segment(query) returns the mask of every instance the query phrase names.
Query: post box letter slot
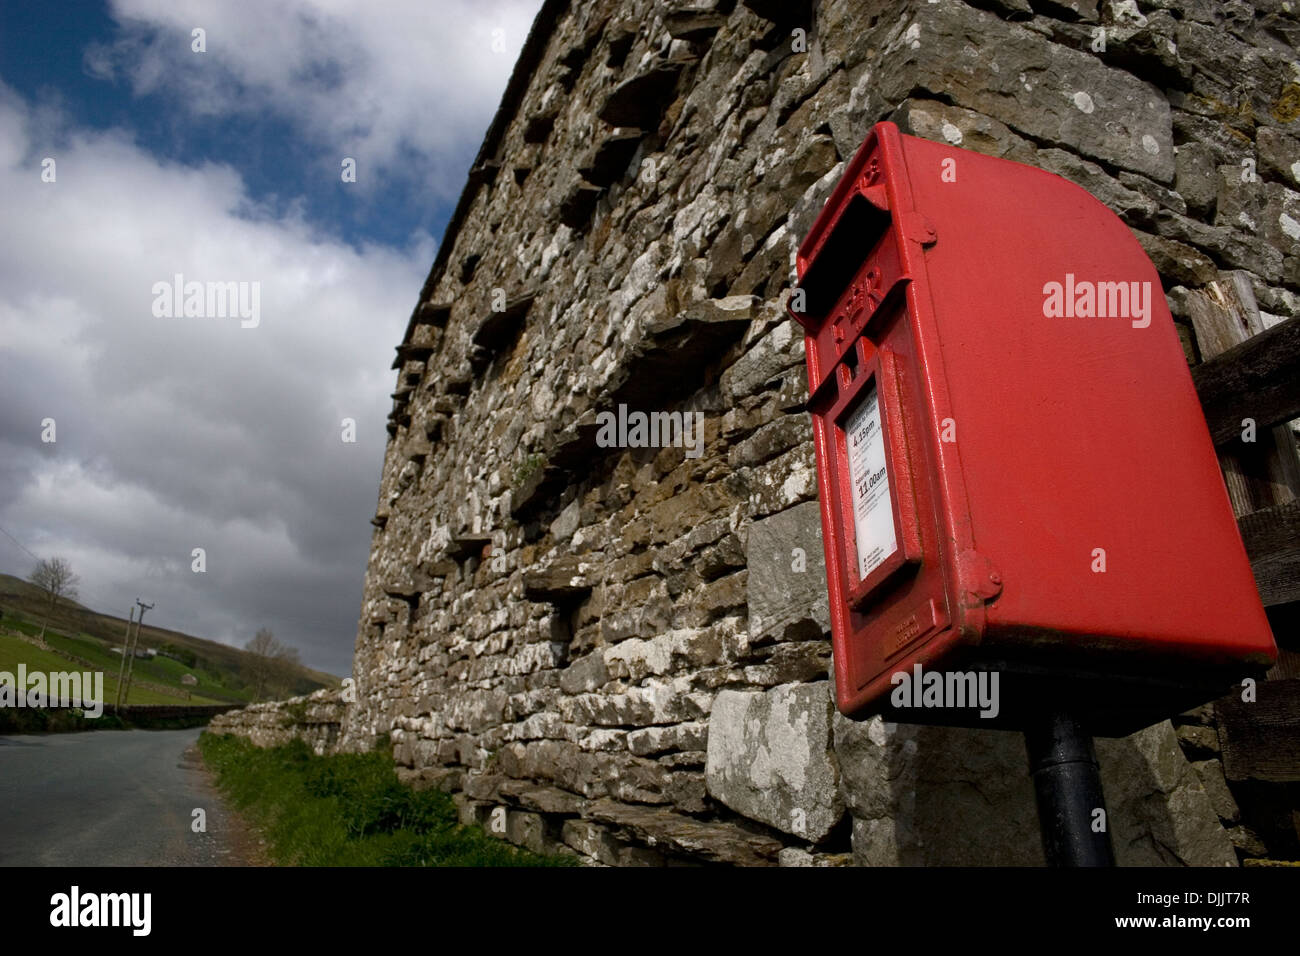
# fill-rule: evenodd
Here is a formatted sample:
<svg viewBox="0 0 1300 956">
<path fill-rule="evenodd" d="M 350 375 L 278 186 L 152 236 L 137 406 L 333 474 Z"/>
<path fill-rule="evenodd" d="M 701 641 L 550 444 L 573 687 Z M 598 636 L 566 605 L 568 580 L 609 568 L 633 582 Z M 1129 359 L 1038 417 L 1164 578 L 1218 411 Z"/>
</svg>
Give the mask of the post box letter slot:
<svg viewBox="0 0 1300 956">
<path fill-rule="evenodd" d="M 830 233 L 800 284 L 806 294 L 806 309 L 801 321 L 818 324 L 831 312 L 844 291 L 850 284 L 867 256 L 887 233 L 891 219 L 890 214 L 875 205 L 860 193 L 855 192 L 832 225 Z"/>
<path fill-rule="evenodd" d="M 894 577 L 896 573 L 921 561 L 921 547 L 911 465 L 899 396 L 898 360 L 892 350 L 883 347 L 866 362 L 832 412 L 837 455 L 841 472 L 840 527 L 845 528 L 843 561 L 850 574 L 849 605 L 861 606 L 877 588 Z"/>
</svg>

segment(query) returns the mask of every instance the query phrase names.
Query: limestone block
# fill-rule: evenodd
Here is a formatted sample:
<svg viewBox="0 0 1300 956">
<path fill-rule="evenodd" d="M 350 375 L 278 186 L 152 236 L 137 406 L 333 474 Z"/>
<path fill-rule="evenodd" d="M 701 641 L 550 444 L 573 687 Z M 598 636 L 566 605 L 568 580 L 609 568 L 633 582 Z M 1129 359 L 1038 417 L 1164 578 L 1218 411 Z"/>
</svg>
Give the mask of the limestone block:
<svg viewBox="0 0 1300 956">
<path fill-rule="evenodd" d="M 842 773 L 844 799 L 854 817 L 854 856 L 861 865 L 1043 865 L 1035 800 L 1022 735 L 1010 732 L 887 724 L 877 717 L 862 723 L 835 716 L 836 753 Z M 1232 844 L 1196 771 L 1180 750 L 1171 723 L 1165 721 L 1125 738 L 1096 741 L 1116 861 L 1120 865 L 1236 865 Z"/>
<path fill-rule="evenodd" d="M 917 88 L 941 91 L 958 105 L 984 113 L 1031 137 L 1051 143 L 1067 144 L 1086 155 L 1170 183 L 1175 172 L 1170 106 L 1160 89 L 1124 71 L 1106 65 L 1087 52 L 1044 41 L 1042 35 L 961 3 L 916 4 L 911 21 L 884 52 L 882 67 L 873 82 L 880 84 L 876 93 L 888 102 L 900 102 Z"/>
<path fill-rule="evenodd" d="M 747 547 L 749 627 L 751 642 L 778 640 L 799 629 L 801 623 L 810 622 L 822 633 L 829 631 L 830 625 L 819 504 L 814 501 L 801 504 L 756 522 L 750 527 Z"/>
<path fill-rule="evenodd" d="M 814 684 L 783 685 L 766 692 L 725 691 L 719 694 L 710 716 L 706 772 L 709 795 L 742 814 L 812 842 L 822 840 L 843 817 L 844 807 L 839 791 L 838 771 L 831 750 L 831 704 L 827 681 Z"/>
</svg>

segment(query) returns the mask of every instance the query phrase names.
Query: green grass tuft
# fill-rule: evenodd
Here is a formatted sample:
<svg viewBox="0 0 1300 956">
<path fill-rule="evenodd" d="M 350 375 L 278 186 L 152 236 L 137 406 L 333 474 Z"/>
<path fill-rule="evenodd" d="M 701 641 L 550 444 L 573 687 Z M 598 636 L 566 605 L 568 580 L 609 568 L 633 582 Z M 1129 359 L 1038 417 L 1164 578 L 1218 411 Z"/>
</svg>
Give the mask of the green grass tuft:
<svg viewBox="0 0 1300 956">
<path fill-rule="evenodd" d="M 242 737 L 204 733 L 199 741 L 204 758 L 217 775 L 218 785 L 236 807 L 264 830 L 272 858 L 279 864 L 314 866 L 543 866 L 572 865 L 572 858 L 541 856 L 515 847 L 487 834 L 481 828 L 461 825 L 451 796 L 436 790 L 416 791 L 398 781 L 390 754 L 382 750 L 369 753 L 316 756 L 302 740 L 275 748 L 258 748 Z"/>
</svg>

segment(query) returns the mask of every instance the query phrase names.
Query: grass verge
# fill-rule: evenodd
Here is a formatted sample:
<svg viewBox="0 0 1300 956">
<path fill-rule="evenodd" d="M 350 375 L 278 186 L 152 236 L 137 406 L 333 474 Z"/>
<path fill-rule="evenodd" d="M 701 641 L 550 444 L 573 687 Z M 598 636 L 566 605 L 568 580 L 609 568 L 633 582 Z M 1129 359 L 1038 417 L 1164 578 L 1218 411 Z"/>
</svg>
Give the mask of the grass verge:
<svg viewBox="0 0 1300 956">
<path fill-rule="evenodd" d="M 398 781 L 389 752 L 316 756 L 302 740 L 275 748 L 258 748 L 242 737 L 203 733 L 199 746 L 207 763 L 217 776 L 217 785 L 237 809 L 264 831 L 271 857 L 279 864 L 314 866 L 437 866 L 452 867 L 572 865 L 571 858 L 540 856 L 515 847 L 484 832 L 481 828 L 461 825 L 452 798 L 438 790 L 416 791 Z"/>
</svg>

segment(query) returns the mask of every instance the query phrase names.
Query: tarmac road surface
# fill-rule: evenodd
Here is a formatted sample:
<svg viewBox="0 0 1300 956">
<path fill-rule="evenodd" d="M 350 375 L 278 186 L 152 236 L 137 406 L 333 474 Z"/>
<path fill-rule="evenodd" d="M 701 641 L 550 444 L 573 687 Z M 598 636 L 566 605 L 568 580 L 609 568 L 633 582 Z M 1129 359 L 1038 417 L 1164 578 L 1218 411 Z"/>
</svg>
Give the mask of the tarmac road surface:
<svg viewBox="0 0 1300 956">
<path fill-rule="evenodd" d="M 0 736 L 0 866 L 114 866 L 167 865 L 187 866 L 242 865 L 248 863 L 248 834 L 229 814 L 212 787 L 195 746 L 202 729 L 109 731 Z M 206 811 L 206 832 L 192 832 L 193 811 L 198 807 Z"/>
</svg>

